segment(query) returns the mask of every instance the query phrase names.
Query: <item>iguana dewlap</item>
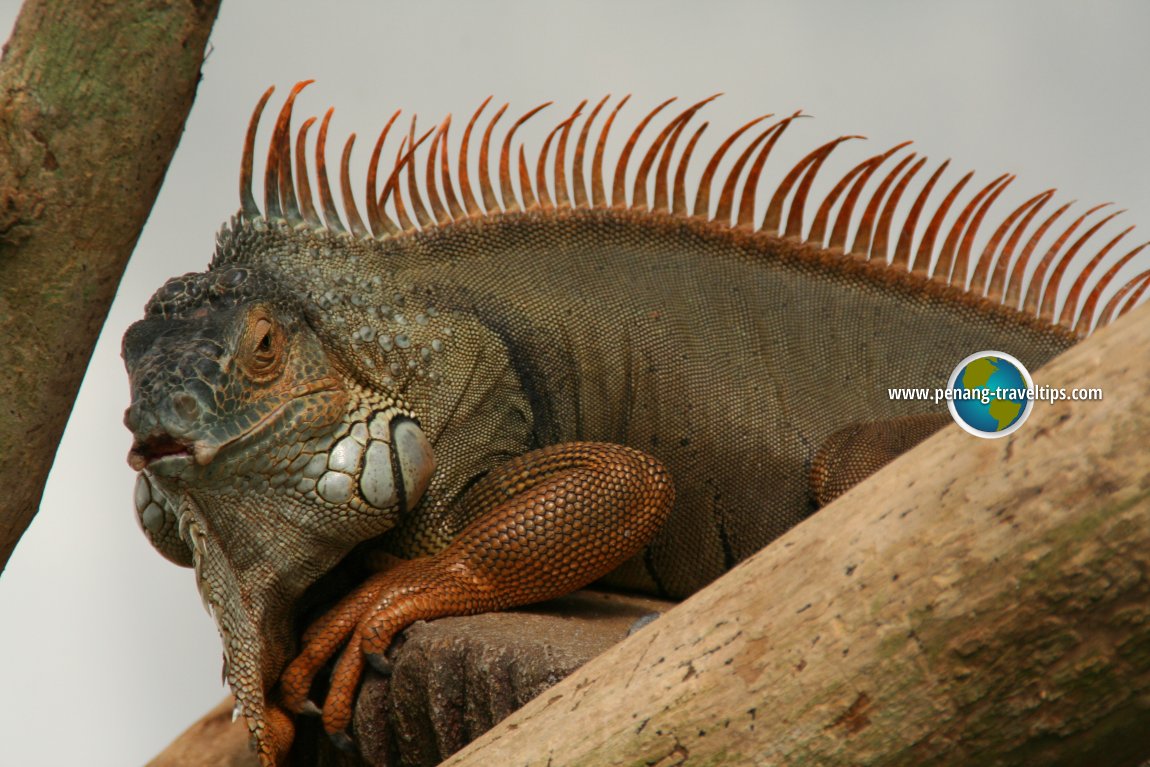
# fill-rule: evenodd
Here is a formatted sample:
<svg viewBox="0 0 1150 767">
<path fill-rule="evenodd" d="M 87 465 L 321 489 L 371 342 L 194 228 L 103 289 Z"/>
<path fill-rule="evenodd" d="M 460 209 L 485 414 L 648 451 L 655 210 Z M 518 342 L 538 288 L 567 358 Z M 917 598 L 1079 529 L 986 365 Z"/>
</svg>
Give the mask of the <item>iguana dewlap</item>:
<svg viewBox="0 0 1150 767">
<path fill-rule="evenodd" d="M 808 198 L 814 175 L 841 139 L 812 151 L 771 192 L 763 220 L 754 219 L 760 171 L 790 119 L 749 122 L 715 150 L 690 201 L 684 176 L 702 129 L 687 129 L 703 101 L 668 119 L 640 157 L 637 141 L 665 104 L 642 120 L 619 157 L 608 197 L 604 143 L 621 105 L 578 110 L 551 132 L 533 164 L 513 138 L 524 117 L 493 142 L 499 109 L 479 138 L 468 124 L 456 161 L 448 147 L 449 120 L 417 139 L 414 119 L 407 136 L 386 143 L 394 116 L 375 144 L 364 198 L 357 203 L 349 181 L 350 138 L 340 165 L 342 216 L 332 194 L 325 149 L 330 109 L 318 129 L 314 169 L 308 163 L 309 118 L 292 141 L 292 102 L 305 83 L 296 86 L 282 108 L 270 141 L 261 212 L 251 192 L 255 132 L 270 89 L 252 116 L 241 177 L 241 212 L 221 232 L 210 270 L 169 280 L 123 339 L 133 398 L 125 420 L 135 436 L 136 507 L 146 533 L 165 557 L 195 567 L 201 591 L 223 638 L 227 677 L 267 764 L 283 763 L 293 737 L 289 712 L 308 712 L 311 681 L 329 659 L 339 656 L 322 712 L 326 730 L 343 738 L 365 660 L 382 665 L 390 638 L 416 619 L 503 608 L 556 596 L 598 579 L 671 597 L 695 591 L 802 519 L 816 507 L 950 420 L 943 405 L 889 399 L 888 387 L 943 387 L 953 366 L 975 350 L 1005 350 L 1033 369 L 1138 301 L 1150 282 L 1150 272 L 1128 281 L 1104 306 L 1099 297 L 1139 247 L 1085 288 L 1119 234 L 1082 268 L 1057 316 L 1054 304 L 1064 271 L 1099 225 L 1063 219 L 1067 206 L 1040 217 L 1053 192 L 1037 195 L 1005 218 L 978 256 L 972 251 L 976 230 L 1009 178 L 1000 176 L 957 207 L 967 175 L 925 211 L 945 163 L 920 188 L 899 231 L 891 229 L 895 207 L 925 162 L 908 155 L 886 170 L 901 146 L 855 166 L 816 208 Z M 297 640 L 295 621 L 379 551 L 405 560 L 361 581 Z M 398 155 L 383 176 L 377 171 L 384 146 Z M 487 169 L 498 146 L 498 192 Z"/>
</svg>

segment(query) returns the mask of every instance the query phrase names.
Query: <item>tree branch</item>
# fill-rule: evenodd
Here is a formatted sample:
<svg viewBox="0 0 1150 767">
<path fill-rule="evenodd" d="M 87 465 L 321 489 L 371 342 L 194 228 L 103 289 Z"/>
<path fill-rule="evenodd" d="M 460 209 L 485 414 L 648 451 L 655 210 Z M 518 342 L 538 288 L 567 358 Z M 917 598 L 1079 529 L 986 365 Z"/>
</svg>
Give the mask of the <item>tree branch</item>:
<svg viewBox="0 0 1150 767">
<path fill-rule="evenodd" d="M 155 199 L 193 100 L 208 36 L 218 10 L 219 0 L 128 0 L 124 2 L 29 0 L 22 10 L 0 65 L 0 216 L 0 339 L 0 488 L 0 571 L 33 517 L 84 370 L 127 261 Z"/>
</svg>

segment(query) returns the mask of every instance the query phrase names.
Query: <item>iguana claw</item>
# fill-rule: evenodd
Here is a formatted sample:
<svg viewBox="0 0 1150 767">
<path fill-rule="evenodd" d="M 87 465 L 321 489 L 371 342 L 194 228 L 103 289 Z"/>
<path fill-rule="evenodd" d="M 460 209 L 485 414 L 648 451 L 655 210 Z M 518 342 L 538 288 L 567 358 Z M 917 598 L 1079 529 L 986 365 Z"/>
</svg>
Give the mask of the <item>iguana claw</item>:
<svg viewBox="0 0 1150 767">
<path fill-rule="evenodd" d="M 375 671 L 384 676 L 391 676 L 393 669 L 391 661 L 383 653 L 366 653 L 366 659 Z"/>
<path fill-rule="evenodd" d="M 353 739 L 343 730 L 335 732 L 329 733 L 329 737 L 336 748 L 342 751 L 350 753 L 354 753 L 356 751 Z"/>
</svg>

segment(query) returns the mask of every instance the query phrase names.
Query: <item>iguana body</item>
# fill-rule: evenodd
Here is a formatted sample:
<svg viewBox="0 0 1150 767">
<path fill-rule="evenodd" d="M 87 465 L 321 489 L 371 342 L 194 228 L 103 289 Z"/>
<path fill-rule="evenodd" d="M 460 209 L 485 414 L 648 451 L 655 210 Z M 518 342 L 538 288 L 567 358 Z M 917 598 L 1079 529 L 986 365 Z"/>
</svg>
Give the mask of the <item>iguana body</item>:
<svg viewBox="0 0 1150 767">
<path fill-rule="evenodd" d="M 365 226 L 347 184 L 349 143 L 342 166 L 347 233 L 331 196 L 324 160 L 325 118 L 317 145 L 317 178 L 325 225 L 314 208 L 304 153 L 308 120 L 293 150 L 289 128 L 292 100 L 282 110 L 270 146 L 263 213 L 251 197 L 251 156 L 261 103 L 248 135 L 240 215 L 222 234 L 210 271 L 169 281 L 124 340 L 134 399 L 127 420 L 137 437 L 132 460 L 142 471 L 136 504 L 152 541 L 176 562 L 194 563 L 225 640 L 229 679 L 269 764 L 283 757 L 292 735 L 285 709 L 305 711 L 311 678 L 345 644 L 323 712 L 329 732 L 345 728 L 365 654 L 379 661 L 392 636 L 415 618 L 503 607 L 564 593 L 613 569 L 608 582 L 677 598 L 691 593 L 772 540 L 887 457 L 936 429 L 949 418 L 933 403 L 890 400 L 887 387 L 942 387 L 957 362 L 974 351 L 997 348 L 1036 368 L 1076 341 L 1070 324 L 1084 287 L 1074 284 L 1063 324 L 1053 322 L 1053 293 L 1068 259 L 1054 259 L 1082 218 L 1049 250 L 1023 312 L 1003 305 L 1021 302 L 1025 259 L 1061 212 L 1030 227 L 1050 192 L 1028 201 L 999 228 L 981 260 L 969 258 L 974 231 L 1005 180 L 995 180 L 961 211 L 944 241 L 941 223 L 965 178 L 931 218 L 912 266 L 914 222 L 939 173 L 925 186 L 900 237 L 889 233 L 894 202 L 919 168 L 905 160 L 879 183 L 860 216 L 859 257 L 841 252 L 861 190 L 890 152 L 856 167 L 815 214 L 806 238 L 800 237 L 810 180 L 837 141 L 810 154 L 769 201 L 763 229 L 750 223 L 758 174 L 785 120 L 750 141 L 717 196 L 717 215 L 708 216 L 711 179 L 729 140 L 709 164 L 690 216 L 683 177 L 697 132 L 673 167 L 672 151 L 700 103 L 670 121 L 641 161 L 630 205 L 623 202 L 627 163 L 646 118 L 625 148 L 609 205 L 602 179 L 603 138 L 596 143 L 588 194 L 582 175 L 598 105 L 577 135 L 568 119 L 547 140 L 536 168 L 519 163 L 522 204 L 514 197 L 509 134 L 500 157 L 501 207 L 486 172 L 491 126 L 480 143 L 479 198 L 467 174 L 472 126 L 465 133 L 457 177 L 447 171 L 447 122 L 434 135 L 425 166 L 414 163 L 415 125 L 377 199 L 376 168 L 386 129 L 371 160 Z M 310 628 L 294 663 L 293 611 L 304 592 L 364 541 L 410 561 L 370 578 Z M 1140 274 L 1106 307 L 1096 305 L 1100 287 L 1086 297 L 1077 333 L 1133 304 L 1149 283 Z M 928 269 L 935 239 L 941 242 L 940 263 Z M 426 202 L 414 183 L 425 176 Z M 892 266 L 882 257 L 897 242 Z"/>
</svg>

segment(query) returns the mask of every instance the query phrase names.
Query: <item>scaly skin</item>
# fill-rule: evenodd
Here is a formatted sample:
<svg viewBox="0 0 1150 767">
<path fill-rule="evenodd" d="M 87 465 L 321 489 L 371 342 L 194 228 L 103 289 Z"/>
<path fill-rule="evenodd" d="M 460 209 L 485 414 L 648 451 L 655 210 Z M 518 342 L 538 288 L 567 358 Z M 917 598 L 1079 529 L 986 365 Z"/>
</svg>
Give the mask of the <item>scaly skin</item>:
<svg viewBox="0 0 1150 767">
<path fill-rule="evenodd" d="M 347 232 L 331 197 L 323 160 L 326 118 L 319 134 L 321 223 L 310 193 L 301 132 L 293 175 L 290 109 L 300 84 L 282 109 L 271 142 L 262 213 L 251 193 L 256 113 L 245 150 L 240 215 L 222 231 L 210 270 L 168 281 L 123 340 L 133 399 L 125 421 L 136 437 L 129 462 L 140 471 L 135 504 L 146 534 L 167 558 L 192 567 L 224 641 L 227 676 L 266 765 L 285 764 L 294 734 L 290 713 L 317 713 L 309 698 L 312 679 L 339 653 L 322 713 L 325 729 L 344 745 L 360 674 L 368 661 L 385 668 L 389 641 L 413 620 L 503 608 L 560 595 L 606 575 L 609 583 L 676 597 L 696 590 L 800 521 L 823 503 L 948 421 L 939 406 L 885 397 L 888 386 L 943 386 L 954 364 L 974 350 L 1001 348 L 1034 369 L 1074 342 L 1073 315 L 1062 325 L 1002 304 L 998 292 L 1020 297 L 1022 269 L 991 268 L 986 258 L 970 262 L 970 243 L 997 181 L 975 196 L 958 217 L 936 264 L 912 264 L 913 220 L 901 237 L 889 231 L 891 203 L 878 210 L 895 173 L 882 182 L 859 224 L 865 259 L 842 252 L 858 192 L 889 152 L 857 166 L 821 206 L 804 242 L 803 202 L 830 144 L 804 158 L 769 205 L 763 229 L 753 227 L 754 183 L 735 199 L 736 171 L 718 194 L 718 220 L 709 220 L 709 183 L 725 144 L 705 172 L 694 216 L 685 208 L 684 163 L 671 182 L 670 151 L 699 104 L 670 121 L 642 162 L 630 205 L 622 195 L 635 134 L 624 153 L 611 205 L 605 199 L 599 140 L 587 196 L 581 166 L 566 170 L 574 188 L 523 185 L 521 206 L 511 185 L 509 136 L 499 163 L 503 211 L 484 168 L 479 180 L 484 213 L 465 175 L 435 191 L 440 166 L 446 167 L 446 123 L 432 140 L 426 174 L 433 186 L 424 205 L 410 176 L 406 204 L 400 187 L 415 136 L 377 198 L 376 170 L 370 170 L 367 225 L 346 197 Z M 404 560 L 341 593 L 324 592 L 378 550 Z M 1121 302 L 1097 307 L 1092 296 L 1077 330 L 1118 314 Z M 305 606 L 339 601 L 298 639 Z M 1118 292 L 1128 308 L 1150 282 L 1139 275 Z M 570 121 L 557 143 L 555 179 L 562 179 Z M 989 298 L 966 288 L 967 269 L 992 287 Z M 1043 194 L 1016 211 L 1026 225 L 1049 196 Z M 1058 286 L 1054 280 L 1026 293 L 1028 309 Z M 942 242 L 941 213 L 933 217 L 923 242 Z M 760 135 L 768 149 L 787 121 Z M 645 183 L 653 170 L 657 183 L 650 208 Z M 843 201 L 833 228 L 828 214 L 841 193 Z M 782 202 L 794 188 L 782 237 Z M 584 128 L 574 157 L 588 156 Z M 887 241 L 900 243 L 888 265 Z"/>
</svg>

